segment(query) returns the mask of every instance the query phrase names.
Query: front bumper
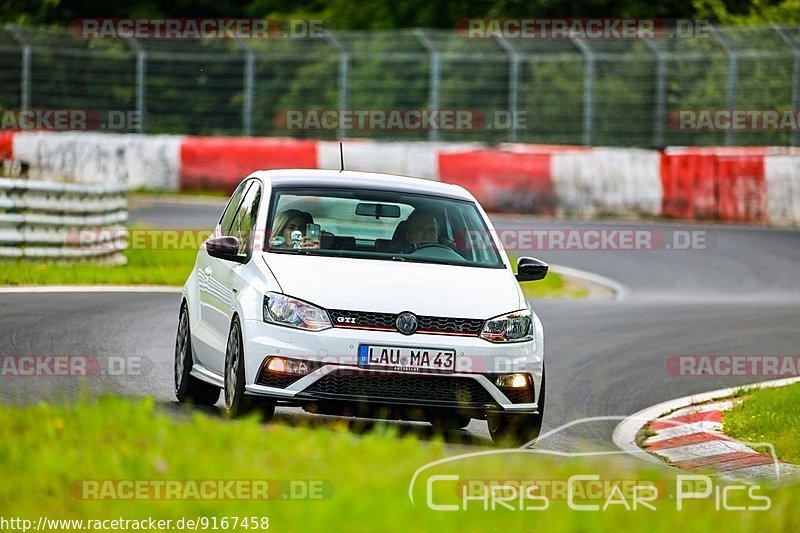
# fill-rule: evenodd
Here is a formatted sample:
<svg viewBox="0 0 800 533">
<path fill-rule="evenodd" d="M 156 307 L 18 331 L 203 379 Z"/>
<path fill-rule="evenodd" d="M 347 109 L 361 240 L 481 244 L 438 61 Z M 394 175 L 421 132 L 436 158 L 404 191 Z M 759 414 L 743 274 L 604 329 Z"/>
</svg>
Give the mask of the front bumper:
<svg viewBox="0 0 800 533">
<path fill-rule="evenodd" d="M 333 328 L 320 332 L 307 332 L 280 327 L 258 321 L 245 321 L 244 330 L 247 381 L 246 394 L 267 398 L 284 405 L 295 405 L 321 412 L 337 411 L 354 412 L 387 408 L 393 411 L 456 411 L 474 418 L 482 418 L 494 413 L 538 414 L 538 402 L 515 403 L 486 376 L 502 372 L 517 372 L 529 374 L 532 384 L 532 398 L 539 398 L 542 374 L 543 359 L 541 339 L 519 344 L 493 344 L 477 337 L 468 337 L 418 334 L 406 336 L 393 332 Z M 456 372 L 448 374 L 412 373 L 380 369 L 365 369 L 358 366 L 357 352 L 360 344 L 452 349 L 457 353 Z M 457 381 L 460 386 L 471 390 L 472 394 L 463 399 L 448 398 L 444 395 L 403 393 L 399 395 L 373 392 L 362 387 L 351 390 L 327 386 L 333 378 L 342 375 L 363 381 L 369 378 L 393 380 L 431 379 L 429 391 L 445 389 Z M 322 366 L 284 387 L 267 386 L 256 382 L 264 359 L 273 355 L 315 362 Z"/>
</svg>

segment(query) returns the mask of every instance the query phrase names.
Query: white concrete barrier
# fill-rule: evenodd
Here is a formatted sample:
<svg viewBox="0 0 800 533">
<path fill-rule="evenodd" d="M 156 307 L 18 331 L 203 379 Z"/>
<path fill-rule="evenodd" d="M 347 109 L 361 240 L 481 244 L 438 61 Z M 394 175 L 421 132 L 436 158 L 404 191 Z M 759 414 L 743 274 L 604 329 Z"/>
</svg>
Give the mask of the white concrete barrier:
<svg viewBox="0 0 800 533">
<path fill-rule="evenodd" d="M 29 165 L 29 177 L 33 180 L 55 180 L 76 183 L 99 183 L 124 186 L 128 188 L 147 188 L 171 190 L 178 190 L 180 166 L 180 148 L 184 136 L 162 135 L 110 134 L 83 132 L 18 132 L 13 137 L 13 157 Z"/>
<path fill-rule="evenodd" d="M 637 214 L 658 215 L 661 209 L 662 189 L 660 173 L 660 155 L 658 151 L 632 148 L 596 148 L 588 150 L 569 152 L 557 151 L 552 154 L 551 171 L 557 202 L 557 212 L 564 215 L 595 216 L 605 214 Z"/>
<path fill-rule="evenodd" d="M 418 177 L 435 180 L 439 180 L 438 154 L 442 152 L 465 150 L 481 145 L 474 143 L 383 142 L 356 140 L 346 140 L 343 145 L 344 151 L 345 168 L 349 170 L 377 172 Z M 336 170 L 340 169 L 340 149 L 339 142 L 319 141 L 318 146 L 318 168 Z"/>
<path fill-rule="evenodd" d="M 767 198 L 768 214 L 770 223 L 778 225 L 800 225 L 800 154 L 792 155 L 765 155 L 765 177 L 767 184 Z"/>
</svg>

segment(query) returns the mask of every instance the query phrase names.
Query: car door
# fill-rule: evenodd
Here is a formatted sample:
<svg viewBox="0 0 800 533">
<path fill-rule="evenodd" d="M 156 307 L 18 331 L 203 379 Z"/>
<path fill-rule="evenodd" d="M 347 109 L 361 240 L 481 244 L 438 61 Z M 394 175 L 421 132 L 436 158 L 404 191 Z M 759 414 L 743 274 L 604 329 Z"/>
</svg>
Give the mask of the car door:
<svg viewBox="0 0 800 533">
<path fill-rule="evenodd" d="M 218 347 L 214 352 L 215 356 L 207 368 L 220 375 L 224 370 L 225 351 L 234 309 L 234 300 L 242 287 L 243 272 L 247 267 L 247 260 L 251 256 L 256 218 L 261 201 L 262 188 L 259 180 L 251 180 L 251 184 L 247 189 L 227 231 L 227 235 L 235 237 L 239 240 L 239 254 L 244 262 L 229 261 L 216 259 L 206 277 L 209 287 L 209 324 Z"/>
<path fill-rule="evenodd" d="M 225 293 L 214 280 L 213 273 L 220 270 L 226 261 L 209 256 L 204 247 L 198 255 L 196 276 L 199 293 L 199 322 L 192 325 L 193 347 L 196 361 L 205 368 L 215 371 L 220 349 L 224 355 L 226 338 L 221 340 L 219 336 L 219 324 L 224 320 L 224 316 L 218 316 L 219 298 L 225 299 Z M 236 215 L 247 191 L 253 184 L 253 180 L 249 180 L 242 183 L 232 195 L 218 223 L 212 236 L 228 236 Z"/>
</svg>

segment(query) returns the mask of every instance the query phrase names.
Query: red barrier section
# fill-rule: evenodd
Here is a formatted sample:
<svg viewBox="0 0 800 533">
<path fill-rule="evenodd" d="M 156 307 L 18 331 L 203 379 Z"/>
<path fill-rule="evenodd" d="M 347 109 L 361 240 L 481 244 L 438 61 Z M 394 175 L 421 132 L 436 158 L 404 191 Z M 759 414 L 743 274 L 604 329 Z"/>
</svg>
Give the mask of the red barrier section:
<svg viewBox="0 0 800 533">
<path fill-rule="evenodd" d="M 439 176 L 441 181 L 462 186 L 469 190 L 487 210 L 549 214 L 553 214 L 555 202 L 554 188 L 550 171 L 550 153 L 522 153 L 510 152 L 493 149 L 485 149 L 462 152 L 444 152 L 438 154 Z"/>
<path fill-rule="evenodd" d="M 764 175 L 764 159 L 766 148 L 695 148 L 668 150 L 661 154 L 661 175 L 663 191 L 662 206 L 662 216 L 685 219 L 716 219 L 743 222 L 763 222 L 767 221 L 766 186 Z"/>
<path fill-rule="evenodd" d="M 3 130 L 5 131 L 0 131 L 0 159 L 5 160 L 9 159 L 13 159 L 13 143 L 14 131 Z"/>
<path fill-rule="evenodd" d="M 245 177 L 253 171 L 288 168 L 317 168 L 317 140 L 303 140 L 262 138 L 186 137 L 181 146 L 180 189 L 222 189 L 230 191 Z"/>
<path fill-rule="evenodd" d="M 767 192 L 766 188 L 764 154 L 721 155 L 717 156 L 717 173 L 719 177 L 719 219 L 727 221 L 760 222 L 767 222 Z"/>
</svg>

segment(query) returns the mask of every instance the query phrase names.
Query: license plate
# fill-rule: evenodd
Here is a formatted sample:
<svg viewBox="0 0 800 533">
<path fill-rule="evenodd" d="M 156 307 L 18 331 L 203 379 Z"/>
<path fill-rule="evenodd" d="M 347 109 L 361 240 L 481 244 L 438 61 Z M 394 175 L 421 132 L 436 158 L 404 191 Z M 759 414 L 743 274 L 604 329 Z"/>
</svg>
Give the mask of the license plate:
<svg viewBox="0 0 800 533">
<path fill-rule="evenodd" d="M 454 350 L 450 350 L 370 345 L 359 345 L 359 366 L 383 368 L 408 372 L 433 371 L 451 372 L 455 370 L 456 354 Z"/>
</svg>

